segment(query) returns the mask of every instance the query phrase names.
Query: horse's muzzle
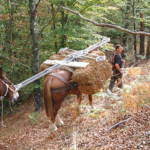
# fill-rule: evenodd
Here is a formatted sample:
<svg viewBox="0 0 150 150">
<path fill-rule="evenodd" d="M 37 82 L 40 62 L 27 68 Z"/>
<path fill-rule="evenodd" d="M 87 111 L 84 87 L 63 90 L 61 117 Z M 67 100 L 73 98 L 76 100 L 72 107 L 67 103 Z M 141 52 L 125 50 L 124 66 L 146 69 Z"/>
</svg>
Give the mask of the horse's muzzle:
<svg viewBox="0 0 150 150">
<path fill-rule="evenodd" d="M 17 101 L 18 97 L 19 97 L 19 93 L 18 92 L 14 92 L 13 94 L 13 98 L 11 99 L 11 103 L 15 103 L 13 102 Z"/>
</svg>

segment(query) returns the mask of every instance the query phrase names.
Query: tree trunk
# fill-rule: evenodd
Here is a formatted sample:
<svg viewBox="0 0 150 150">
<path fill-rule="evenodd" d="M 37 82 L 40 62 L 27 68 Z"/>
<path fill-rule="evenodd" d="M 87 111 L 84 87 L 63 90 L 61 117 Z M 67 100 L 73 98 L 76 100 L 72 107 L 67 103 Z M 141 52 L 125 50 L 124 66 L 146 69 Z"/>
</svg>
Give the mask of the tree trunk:
<svg viewBox="0 0 150 150">
<path fill-rule="evenodd" d="M 133 1 L 133 19 L 134 17 L 133 22 L 133 26 L 134 32 L 136 30 L 135 21 L 135 13 L 136 15 L 135 10 L 135 4 L 134 0 Z M 134 35 L 134 54 L 135 58 L 137 54 L 136 43 L 136 35 Z"/>
<path fill-rule="evenodd" d="M 126 19 L 125 24 L 125 28 L 128 29 L 130 25 L 129 20 L 130 14 L 130 10 L 131 0 L 127 0 L 127 3 L 125 13 L 125 21 Z M 127 51 L 129 49 L 128 46 L 128 42 L 129 34 L 125 33 L 124 32 L 123 39 L 123 43 Z"/>
<path fill-rule="evenodd" d="M 148 42 L 147 47 L 147 51 L 146 56 L 148 60 L 150 57 L 150 37 L 148 35 Z M 150 33 L 150 28 L 149 31 Z"/>
<path fill-rule="evenodd" d="M 64 10 L 61 10 L 61 22 L 63 35 L 61 37 L 61 45 L 62 49 L 64 47 L 66 47 L 66 42 L 67 38 L 65 34 L 64 35 L 65 28 L 64 27 L 66 22 L 66 18 L 64 12 Z"/>
<path fill-rule="evenodd" d="M 14 13 L 15 5 L 14 7 L 11 3 L 10 15 L 9 28 L 10 32 L 9 30 L 9 39 L 10 37 L 9 42 L 9 58 L 13 59 L 12 58 L 13 55 L 12 48 L 14 40 L 14 35 L 13 31 L 14 23 L 13 24 L 14 19 L 13 21 Z M 10 74 L 10 78 L 13 83 L 13 61 L 12 63 L 12 68 Z"/>
<path fill-rule="evenodd" d="M 33 75 L 37 74 L 39 69 L 39 62 L 38 45 L 38 41 L 37 24 L 37 16 L 35 8 L 36 10 L 36 0 L 29 0 L 29 6 L 30 22 L 30 27 L 32 39 L 32 55 L 31 53 L 32 59 L 32 69 Z M 35 110 L 37 111 L 41 109 L 43 109 L 43 104 L 41 96 L 41 91 L 39 85 L 40 87 L 40 81 L 39 79 L 35 81 L 34 82 L 35 87 L 34 90 L 34 94 Z"/>
<path fill-rule="evenodd" d="M 9 31 L 10 29 L 9 34 L 9 39 L 10 37 L 9 42 L 9 58 L 13 57 L 12 56 L 12 51 L 13 37 L 13 19 L 14 11 L 14 7 L 11 3 L 10 6 L 11 4 L 10 14 L 9 27 Z"/>
<path fill-rule="evenodd" d="M 145 36 L 144 35 L 140 35 L 140 50 L 139 54 L 142 55 L 144 54 L 144 46 Z M 144 17 L 143 13 L 140 13 L 140 17 L 142 20 L 140 23 L 140 31 L 144 31 L 144 25 L 143 21 Z"/>
</svg>

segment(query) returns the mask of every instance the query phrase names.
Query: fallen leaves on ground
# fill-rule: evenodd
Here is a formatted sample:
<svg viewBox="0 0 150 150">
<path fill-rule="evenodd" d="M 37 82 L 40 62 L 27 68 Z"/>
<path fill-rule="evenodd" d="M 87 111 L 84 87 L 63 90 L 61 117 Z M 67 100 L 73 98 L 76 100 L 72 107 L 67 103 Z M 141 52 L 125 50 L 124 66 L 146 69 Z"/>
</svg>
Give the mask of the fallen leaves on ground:
<svg viewBox="0 0 150 150">
<path fill-rule="evenodd" d="M 44 110 L 40 111 L 34 119 L 36 120 L 34 124 L 30 119 L 28 115 L 33 116 L 30 114 L 34 113 L 34 103 L 32 97 L 25 103 L 19 106 L 19 108 L 14 111 L 13 115 L 8 115 L 4 117 L 4 125 L 8 126 L 5 128 L 0 127 L 0 149 L 5 150 L 29 150 L 33 149 L 40 150 L 69 150 L 76 149 L 80 150 L 87 149 L 85 150 L 112 149 L 150 149 L 150 101 L 140 107 L 140 111 L 130 111 L 124 109 L 122 103 L 123 99 L 118 91 L 117 94 L 117 88 L 114 89 L 115 93 L 111 96 L 107 96 L 104 94 L 100 96 L 93 96 L 93 105 L 97 108 L 90 112 L 89 112 L 87 107 L 88 103 L 88 96 L 83 94 L 83 99 L 81 108 L 81 114 L 76 118 L 76 109 L 77 101 L 76 96 L 69 97 L 64 101 L 60 110 L 59 109 L 59 114 L 61 118 L 64 122 L 64 126 L 58 127 L 57 131 L 52 133 L 48 128 L 50 123 L 47 118 Z M 107 133 L 108 129 L 119 122 L 127 119 L 133 117 L 124 123 L 113 129 Z M 135 76 L 127 79 L 126 84 L 134 80 L 135 80 Z"/>
</svg>

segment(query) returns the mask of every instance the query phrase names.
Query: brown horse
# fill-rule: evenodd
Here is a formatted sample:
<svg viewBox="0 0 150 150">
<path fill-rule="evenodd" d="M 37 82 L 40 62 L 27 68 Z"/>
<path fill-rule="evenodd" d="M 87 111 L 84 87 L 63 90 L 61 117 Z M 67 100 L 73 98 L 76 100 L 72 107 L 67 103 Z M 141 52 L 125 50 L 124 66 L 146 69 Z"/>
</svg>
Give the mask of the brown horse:
<svg viewBox="0 0 150 150">
<path fill-rule="evenodd" d="M 64 124 L 62 120 L 59 117 L 57 113 L 61 106 L 63 101 L 68 94 L 73 94 L 77 95 L 78 104 L 77 111 L 79 111 L 79 106 L 81 103 L 82 98 L 82 94 L 79 90 L 76 83 L 69 82 L 71 79 L 72 73 L 68 72 L 70 71 L 62 70 L 54 70 L 44 78 L 44 103 L 47 117 L 51 120 L 52 124 L 49 128 L 55 131 L 58 128 L 55 126 L 60 126 Z M 89 104 L 93 109 L 92 100 L 92 95 L 89 95 Z"/>
<path fill-rule="evenodd" d="M 5 96 L 5 98 L 11 100 L 9 101 L 13 102 L 17 100 L 19 96 L 18 91 L 16 91 L 14 86 L 10 80 L 6 77 L 4 72 L 3 71 L 1 67 L 0 69 L 0 99 L 3 99 Z"/>
<path fill-rule="evenodd" d="M 19 95 L 17 91 L 16 91 L 14 86 L 10 80 L 6 77 L 4 72 L 3 71 L 1 67 L 0 69 L 0 99 L 2 102 L 4 97 L 5 98 L 9 100 L 11 101 L 9 102 L 13 102 L 12 103 L 18 99 Z M 3 127 L 3 101 L 2 103 L 2 111 L 1 115 L 2 125 Z"/>
</svg>

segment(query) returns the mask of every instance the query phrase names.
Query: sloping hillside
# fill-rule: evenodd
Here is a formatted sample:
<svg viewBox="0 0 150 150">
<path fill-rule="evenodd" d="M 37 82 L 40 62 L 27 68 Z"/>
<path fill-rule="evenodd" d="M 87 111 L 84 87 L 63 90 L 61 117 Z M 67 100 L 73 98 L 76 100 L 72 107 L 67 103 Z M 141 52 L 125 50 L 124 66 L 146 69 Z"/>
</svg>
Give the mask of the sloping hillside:
<svg viewBox="0 0 150 150">
<path fill-rule="evenodd" d="M 4 128 L 0 126 L 0 149 L 7 150 L 20 150 L 24 149 L 29 150 L 33 149 L 40 150 L 57 150 L 64 149 L 62 150 L 83 149 L 89 150 L 102 149 L 150 149 L 150 73 L 150 60 L 145 62 L 144 62 L 137 67 L 132 69 L 130 68 L 125 71 L 123 79 L 124 85 L 124 89 L 121 90 L 115 87 L 113 93 L 106 92 L 106 90 L 100 92 L 93 96 L 93 103 L 95 108 L 90 113 L 87 104 L 88 106 L 88 101 L 87 95 L 83 95 L 82 108 L 81 113 L 78 118 L 76 115 L 76 107 L 77 103 L 76 96 L 70 96 L 64 101 L 62 106 L 60 110 L 59 109 L 59 114 L 65 125 L 61 127 L 59 127 L 57 131 L 52 134 L 48 129 L 50 123 L 47 119 L 44 110 L 40 112 L 34 112 L 34 103 L 32 98 L 30 98 L 23 104 L 16 108 L 13 115 L 6 115 L 4 118 L 4 124 L 7 126 Z M 107 88 L 109 81 L 108 81 L 105 88 Z"/>
</svg>

